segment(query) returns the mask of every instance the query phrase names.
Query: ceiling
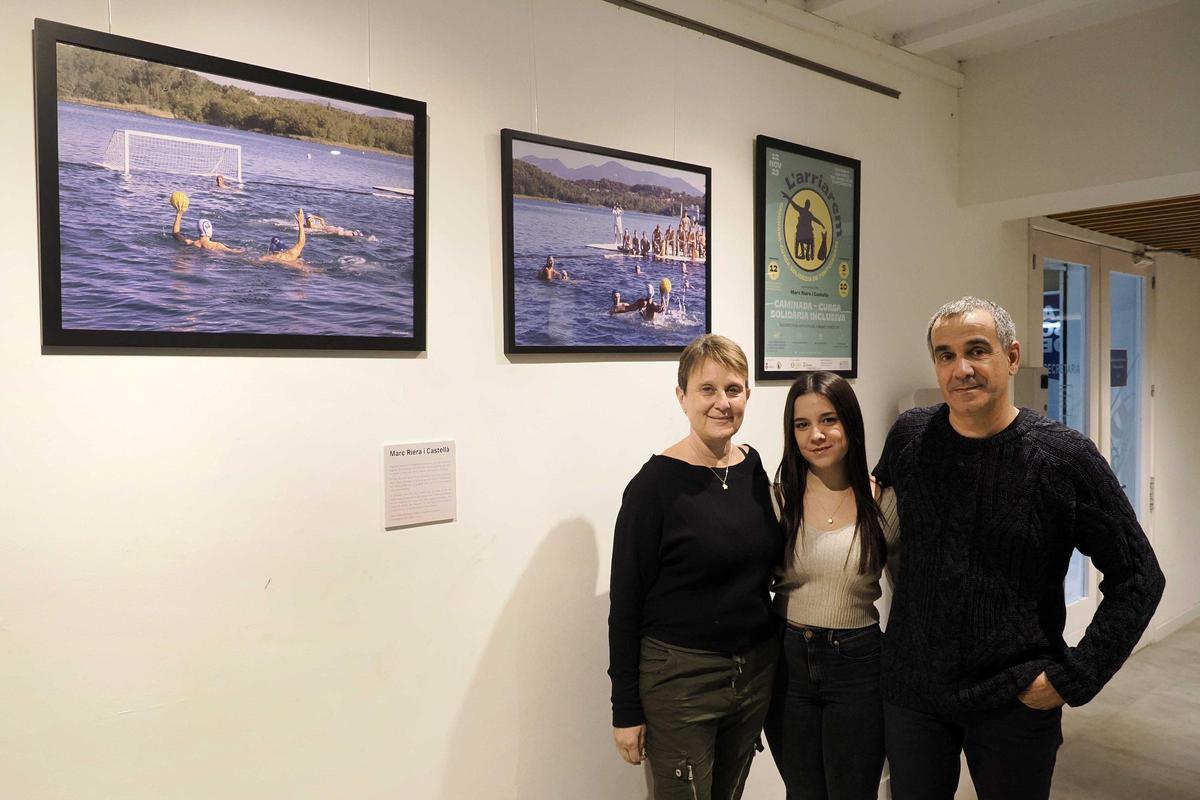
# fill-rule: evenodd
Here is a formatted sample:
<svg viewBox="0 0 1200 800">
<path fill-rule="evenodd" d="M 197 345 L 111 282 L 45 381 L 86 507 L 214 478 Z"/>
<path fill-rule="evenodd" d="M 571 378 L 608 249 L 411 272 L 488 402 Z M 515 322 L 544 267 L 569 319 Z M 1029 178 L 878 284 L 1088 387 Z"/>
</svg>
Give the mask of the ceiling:
<svg viewBox="0 0 1200 800">
<path fill-rule="evenodd" d="M 1081 228 L 1122 238 L 1142 245 L 1148 252 L 1161 251 L 1175 251 L 1200 260 L 1200 194 L 1182 197 L 1111 206 L 1051 215 L 1049 217 Z"/>
<path fill-rule="evenodd" d="M 782 0 L 810 13 L 943 65 L 954 66 L 961 62 L 1142 13 L 1181 0 Z"/>
<path fill-rule="evenodd" d="M 1137 15 L 1178 2 L 1196 2 L 1200 0 L 780 0 L 815 15 L 928 60 L 959 70 L 964 62 L 1062 36 L 1094 26 L 1123 20 L 1130 21 Z M 1200 259 L 1200 195 L 1195 195 L 1054 214 L 1050 218 L 1136 243 L 1149 251 L 1170 250 Z"/>
</svg>

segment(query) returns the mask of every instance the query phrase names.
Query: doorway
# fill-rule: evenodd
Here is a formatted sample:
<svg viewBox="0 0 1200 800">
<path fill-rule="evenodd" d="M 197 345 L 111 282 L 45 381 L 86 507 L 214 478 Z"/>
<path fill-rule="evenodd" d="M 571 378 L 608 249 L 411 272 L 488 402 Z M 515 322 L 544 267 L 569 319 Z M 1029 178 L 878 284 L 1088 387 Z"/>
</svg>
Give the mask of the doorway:
<svg viewBox="0 0 1200 800">
<path fill-rule="evenodd" d="M 1150 337 L 1154 281 L 1153 264 L 1138 264 L 1129 252 L 1049 231 L 1035 223 L 1031 230 L 1030 320 L 1041 320 L 1040 330 L 1034 325 L 1029 333 L 1042 339 L 1028 344 L 1029 366 L 1045 366 L 1047 382 L 1047 416 L 1089 437 L 1112 467 L 1144 530 L 1153 544 L 1153 478 L 1151 442 L 1152 352 Z M 1064 637 L 1071 647 L 1080 640 L 1097 607 L 1099 574 L 1088 558 L 1074 551 L 1064 585 L 1067 615 Z"/>
</svg>

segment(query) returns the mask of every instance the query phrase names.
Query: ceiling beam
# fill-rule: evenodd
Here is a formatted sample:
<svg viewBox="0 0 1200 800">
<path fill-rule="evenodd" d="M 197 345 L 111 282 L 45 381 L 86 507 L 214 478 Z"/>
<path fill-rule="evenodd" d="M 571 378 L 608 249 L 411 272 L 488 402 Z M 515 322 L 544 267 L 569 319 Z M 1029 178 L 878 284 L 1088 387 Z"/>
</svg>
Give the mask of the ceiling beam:
<svg viewBox="0 0 1200 800">
<path fill-rule="evenodd" d="M 985 6 L 945 18 L 895 34 L 892 41 L 895 46 L 915 54 L 923 54 L 972 40 L 1091 3 L 1096 0 L 998 0 Z"/>
<path fill-rule="evenodd" d="M 886 4 L 889 0 L 805 0 L 803 6 L 806 11 L 824 18 L 839 21 L 871 10 Z"/>
</svg>

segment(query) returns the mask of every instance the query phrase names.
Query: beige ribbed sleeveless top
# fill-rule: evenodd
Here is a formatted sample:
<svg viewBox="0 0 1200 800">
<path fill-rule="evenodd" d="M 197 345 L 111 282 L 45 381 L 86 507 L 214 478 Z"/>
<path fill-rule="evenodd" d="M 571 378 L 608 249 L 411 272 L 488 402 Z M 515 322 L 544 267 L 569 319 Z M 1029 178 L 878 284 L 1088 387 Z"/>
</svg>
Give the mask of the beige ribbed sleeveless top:
<svg viewBox="0 0 1200 800">
<path fill-rule="evenodd" d="M 838 629 L 865 627 L 879 622 L 879 615 L 874 603 L 881 595 L 879 570 L 865 575 L 858 572 L 859 549 L 854 523 L 828 532 L 806 526 L 801 536 L 797 536 L 794 557 L 790 566 L 778 578 L 773 588 L 775 612 L 793 624 Z M 887 542 L 889 580 L 896 574 L 899 554 L 899 529 L 896 496 L 891 487 L 883 490 L 879 502 L 883 517 L 885 538 Z"/>
</svg>

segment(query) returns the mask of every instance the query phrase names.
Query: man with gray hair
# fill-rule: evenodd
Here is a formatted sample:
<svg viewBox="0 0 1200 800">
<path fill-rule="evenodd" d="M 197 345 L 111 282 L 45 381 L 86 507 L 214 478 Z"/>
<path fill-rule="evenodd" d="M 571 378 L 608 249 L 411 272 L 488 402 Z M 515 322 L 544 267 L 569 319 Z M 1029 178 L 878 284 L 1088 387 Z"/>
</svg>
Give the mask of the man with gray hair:
<svg viewBox="0 0 1200 800">
<path fill-rule="evenodd" d="M 952 800 L 959 777 L 959 755 L 963 751 L 980 800 L 1033 800 L 1048 798 L 1057 749 L 1061 743 L 1061 705 L 1078 706 L 1090 700 L 1123 664 L 1152 616 L 1164 589 L 1164 578 L 1135 513 L 1108 464 L 1086 436 L 1009 402 L 1008 385 L 1019 366 L 1021 349 L 1010 314 L 992 301 L 967 296 L 942 307 L 929 321 L 927 340 L 944 404 L 902 413 L 890 432 L 874 476 L 882 486 L 894 486 L 899 502 L 902 559 L 883 649 L 882 677 L 892 797 L 896 800 Z M 1089 556 L 1103 575 L 1103 599 L 1078 646 L 1068 647 L 1063 638 L 1066 613 L 1062 583 L 1074 548 Z"/>
</svg>

